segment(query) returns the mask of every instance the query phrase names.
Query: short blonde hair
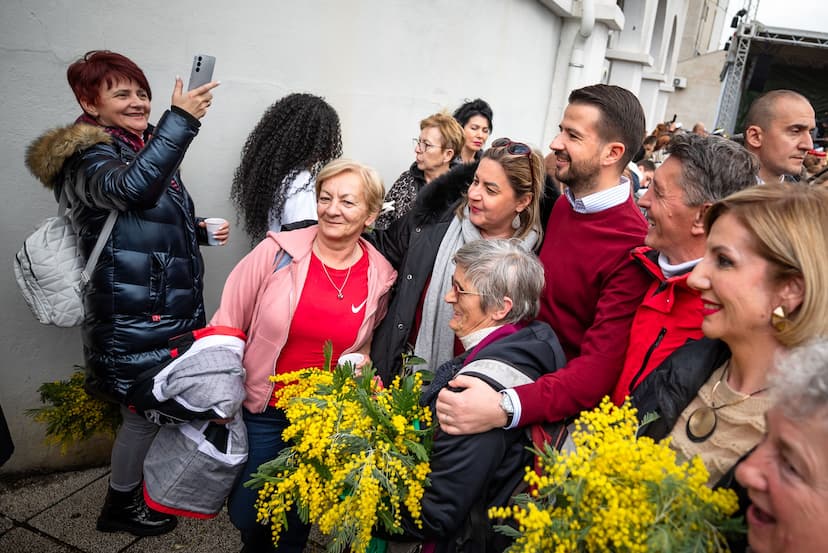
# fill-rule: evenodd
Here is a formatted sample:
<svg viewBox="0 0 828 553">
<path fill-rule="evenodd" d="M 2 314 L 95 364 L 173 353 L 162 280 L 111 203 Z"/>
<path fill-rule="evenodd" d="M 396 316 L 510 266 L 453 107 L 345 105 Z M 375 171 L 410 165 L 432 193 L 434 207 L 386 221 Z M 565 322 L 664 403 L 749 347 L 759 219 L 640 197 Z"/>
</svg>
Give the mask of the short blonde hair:
<svg viewBox="0 0 828 553">
<path fill-rule="evenodd" d="M 345 172 L 352 172 L 358 176 L 363 186 L 363 193 L 370 213 L 380 213 L 385 193 L 383 182 L 378 172 L 373 168 L 353 160 L 345 158 L 339 158 L 330 162 L 323 167 L 317 175 L 315 188 L 317 201 L 318 200 L 322 185 L 328 179 Z"/>
<path fill-rule="evenodd" d="M 440 132 L 443 139 L 442 149 L 452 149 L 455 156 L 460 155 L 465 141 L 463 129 L 454 117 L 446 113 L 436 113 L 420 121 L 420 131 L 430 127 L 435 127 Z"/>
<path fill-rule="evenodd" d="M 828 269 L 828 189 L 797 184 L 780 183 L 753 187 L 737 192 L 714 204 L 706 214 L 705 229 L 708 234 L 716 220 L 726 214 L 732 214 L 752 236 L 757 253 L 772 265 L 772 280 L 779 284 L 796 277 L 802 278 L 804 285 L 803 303 L 787 317 L 789 321 L 778 333 L 779 342 L 788 347 L 798 346 L 813 338 L 828 336 Z"/>
</svg>

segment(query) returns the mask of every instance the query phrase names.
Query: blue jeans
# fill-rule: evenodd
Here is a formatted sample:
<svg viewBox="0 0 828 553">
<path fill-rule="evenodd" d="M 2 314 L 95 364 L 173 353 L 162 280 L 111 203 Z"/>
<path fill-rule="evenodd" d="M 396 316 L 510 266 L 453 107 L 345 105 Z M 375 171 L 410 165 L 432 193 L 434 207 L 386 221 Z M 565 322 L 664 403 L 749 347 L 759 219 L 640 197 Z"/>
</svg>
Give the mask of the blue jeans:
<svg viewBox="0 0 828 553">
<path fill-rule="evenodd" d="M 283 411 L 270 406 L 262 413 L 255 414 L 243 409 L 243 418 L 247 430 L 249 449 L 246 464 L 229 497 L 228 504 L 229 517 L 234 526 L 240 530 L 242 542 L 245 544 L 244 553 L 303 553 L 310 530 L 310 525 L 302 523 L 294 509 L 287 513 L 287 527 L 281 532 L 278 547 L 273 546 L 270 528 L 256 521 L 256 511 L 254 504 L 258 496 L 258 490 L 242 486 L 262 463 L 273 460 L 287 445 L 282 439 L 282 432 L 289 424 Z"/>
</svg>

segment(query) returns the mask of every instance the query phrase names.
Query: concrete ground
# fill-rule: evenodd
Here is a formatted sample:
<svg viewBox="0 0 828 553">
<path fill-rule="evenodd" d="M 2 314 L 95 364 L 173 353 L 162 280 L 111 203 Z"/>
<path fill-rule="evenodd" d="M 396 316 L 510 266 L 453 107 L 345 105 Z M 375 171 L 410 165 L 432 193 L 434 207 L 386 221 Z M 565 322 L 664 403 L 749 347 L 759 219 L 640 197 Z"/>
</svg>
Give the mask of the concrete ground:
<svg viewBox="0 0 828 553">
<path fill-rule="evenodd" d="M 172 552 L 201 553 L 238 553 L 242 546 L 237 532 L 230 522 L 225 511 L 209 521 L 179 518 L 179 524 L 173 532 L 158 537 L 136 537 L 126 533 L 102 533 L 95 530 L 95 522 L 107 489 L 109 466 L 77 471 L 27 477 L 12 481 L 0 481 L 0 552 L 9 553 L 157 553 Z M 325 550 L 318 545 L 319 536 L 312 534 L 312 541 L 306 549 L 306 553 L 316 553 Z"/>
</svg>

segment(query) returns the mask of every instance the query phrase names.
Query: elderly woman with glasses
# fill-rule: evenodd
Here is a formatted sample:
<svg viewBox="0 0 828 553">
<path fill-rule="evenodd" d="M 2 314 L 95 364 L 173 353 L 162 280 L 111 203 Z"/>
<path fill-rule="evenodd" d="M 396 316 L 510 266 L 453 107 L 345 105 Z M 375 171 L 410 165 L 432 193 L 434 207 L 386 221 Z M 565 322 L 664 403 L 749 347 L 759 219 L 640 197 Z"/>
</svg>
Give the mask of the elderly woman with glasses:
<svg viewBox="0 0 828 553">
<path fill-rule="evenodd" d="M 375 332 L 371 354 L 379 374 L 384 380 L 400 372 L 403 353 L 412 353 L 426 360 L 427 366 L 432 370 L 464 350 L 462 344 L 444 330 L 454 315 L 453 309 L 442 301 L 452 286 L 453 256 L 464 244 L 480 239 L 517 239 L 526 252 L 539 247 L 542 231 L 539 205 L 544 192 L 544 167 L 541 155 L 525 144 L 500 138 L 483 154 L 479 164 L 461 165 L 428 185 L 421 193 L 413 210 L 386 230 L 375 233 L 373 239 L 380 250 L 399 272 L 388 314 Z"/>
<path fill-rule="evenodd" d="M 462 344 L 465 351 L 438 367 L 434 380 L 423 396 L 422 403 L 433 406 L 438 393 L 457 373 L 479 378 L 496 390 L 532 382 L 544 373 L 554 371 L 565 363 L 563 351 L 552 329 L 546 323 L 534 321 L 539 309 L 539 299 L 545 282 L 543 268 L 537 258 L 526 250 L 519 239 L 506 240 L 478 240 L 462 245 L 452 257 L 454 266 L 450 273 L 450 285 L 443 299 L 453 314 L 448 324 Z M 495 536 L 486 513 L 491 506 L 505 506 L 524 475 L 524 467 L 531 464 L 530 440 L 526 432 L 518 429 L 506 430 L 498 428 L 484 433 L 464 436 L 454 436 L 437 431 L 431 458 L 430 487 L 426 488 L 422 501 L 422 525 L 416 525 L 409 519 L 403 519 L 404 534 L 390 539 L 429 541 L 434 553 L 462 551 L 501 551 L 509 544 L 496 542 L 504 536 Z"/>
<path fill-rule="evenodd" d="M 421 120 L 419 137 L 413 139 L 415 160 L 411 167 L 400 175 L 386 195 L 385 202 L 393 202 L 391 209 L 381 214 L 375 225 L 377 229 L 385 229 L 394 221 L 402 217 L 410 211 L 418 194 L 423 187 L 437 177 L 449 171 L 464 146 L 464 130 L 450 114 L 438 113 Z"/>
<path fill-rule="evenodd" d="M 736 478 L 747 491 L 751 504 L 747 511 L 748 541 L 753 553 L 790 553 L 808 551 L 828 551 L 828 535 L 825 531 L 828 520 L 828 417 L 828 340 L 824 337 L 794 350 L 777 364 L 777 371 L 772 378 L 774 406 L 766 414 L 766 433 L 762 441 L 736 470 Z"/>
</svg>

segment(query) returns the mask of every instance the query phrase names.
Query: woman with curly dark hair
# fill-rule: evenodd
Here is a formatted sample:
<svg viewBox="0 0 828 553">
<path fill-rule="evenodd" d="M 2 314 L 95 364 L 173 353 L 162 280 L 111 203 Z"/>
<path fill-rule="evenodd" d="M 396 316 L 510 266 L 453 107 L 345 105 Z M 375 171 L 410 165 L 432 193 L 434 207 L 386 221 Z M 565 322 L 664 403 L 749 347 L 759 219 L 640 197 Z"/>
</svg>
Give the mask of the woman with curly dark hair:
<svg viewBox="0 0 828 553">
<path fill-rule="evenodd" d="M 315 178 L 320 169 L 329 162 L 341 156 L 342 148 L 339 116 L 334 109 L 321 97 L 305 93 L 295 93 L 284 97 L 268 108 L 249 136 L 242 151 L 241 163 L 235 172 L 231 196 L 239 217 L 244 217 L 244 228 L 254 244 L 262 240 L 268 230 L 277 232 L 290 223 L 316 218 Z"/>
</svg>

